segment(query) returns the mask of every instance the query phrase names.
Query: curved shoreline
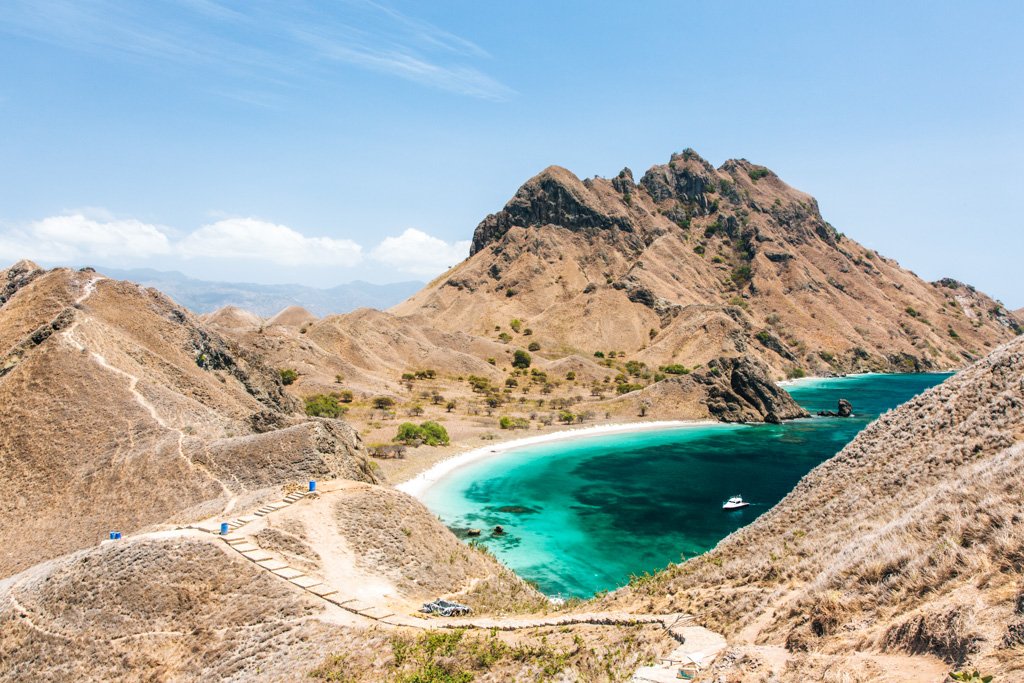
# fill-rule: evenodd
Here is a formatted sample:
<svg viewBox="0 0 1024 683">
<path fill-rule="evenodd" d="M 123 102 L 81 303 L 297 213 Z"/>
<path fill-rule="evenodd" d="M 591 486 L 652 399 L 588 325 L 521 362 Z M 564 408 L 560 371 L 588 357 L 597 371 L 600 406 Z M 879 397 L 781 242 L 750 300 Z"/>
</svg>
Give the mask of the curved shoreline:
<svg viewBox="0 0 1024 683">
<path fill-rule="evenodd" d="M 500 455 L 515 449 L 554 441 L 569 440 L 599 435 L 654 430 L 664 430 L 688 427 L 723 425 L 724 423 L 712 420 L 665 420 L 658 421 L 606 424 L 560 430 L 543 434 L 500 442 L 458 453 L 436 463 L 427 469 L 398 484 L 394 488 L 418 498 L 427 490 L 448 474 L 470 463 Z"/>
</svg>

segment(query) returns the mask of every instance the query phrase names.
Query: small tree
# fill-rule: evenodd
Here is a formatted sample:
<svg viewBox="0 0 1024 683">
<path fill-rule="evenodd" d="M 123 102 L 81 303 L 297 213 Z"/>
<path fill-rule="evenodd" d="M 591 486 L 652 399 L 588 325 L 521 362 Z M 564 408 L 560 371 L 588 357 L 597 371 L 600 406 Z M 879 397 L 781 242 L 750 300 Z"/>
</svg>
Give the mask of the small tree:
<svg viewBox="0 0 1024 683">
<path fill-rule="evenodd" d="M 571 412 L 567 410 L 561 410 L 558 417 L 560 421 L 566 424 L 572 424 L 576 420 L 576 416 Z"/>
<path fill-rule="evenodd" d="M 394 407 L 396 401 L 392 398 L 387 396 L 378 396 L 373 399 L 373 408 L 380 410 L 388 410 Z"/>
<path fill-rule="evenodd" d="M 343 403 L 351 403 L 354 398 L 354 393 L 350 390 L 344 390 L 338 393 L 339 400 Z"/>
<path fill-rule="evenodd" d="M 457 409 L 457 402 L 454 400 L 449 400 L 446 405 L 446 412 L 451 413 L 456 407 Z"/>
<path fill-rule="evenodd" d="M 523 369 L 529 368 L 532 361 L 532 357 L 528 352 L 518 348 L 514 353 L 512 364 L 513 367 Z"/>
<path fill-rule="evenodd" d="M 284 385 L 290 385 L 294 383 L 297 379 L 299 375 L 296 370 L 292 369 L 279 369 L 279 375 L 281 380 Z"/>
</svg>

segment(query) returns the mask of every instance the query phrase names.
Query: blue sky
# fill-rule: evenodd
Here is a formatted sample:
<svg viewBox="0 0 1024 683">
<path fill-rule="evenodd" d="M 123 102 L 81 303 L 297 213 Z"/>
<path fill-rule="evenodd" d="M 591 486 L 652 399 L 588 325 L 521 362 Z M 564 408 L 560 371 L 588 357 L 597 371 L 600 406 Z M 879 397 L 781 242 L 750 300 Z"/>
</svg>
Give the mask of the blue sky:
<svg viewBox="0 0 1024 683">
<path fill-rule="evenodd" d="M 514 2 L 226 2 L 194 0 L 144 2 L 7 0 L 0 13 L 0 258 L 30 257 L 43 262 L 172 268 L 205 278 L 332 285 L 358 278 L 379 282 L 428 278 L 463 257 L 474 226 L 488 213 L 498 210 L 524 180 L 551 163 L 565 166 L 580 176 L 613 175 L 626 165 L 638 174 L 687 146 L 717 164 L 736 156 L 769 166 L 791 184 L 816 196 L 827 219 L 842 231 L 930 279 L 953 275 L 1017 307 L 1024 305 L 1019 273 L 1024 235 L 1018 204 L 1024 175 L 1024 3 L 876 2 Z"/>
</svg>

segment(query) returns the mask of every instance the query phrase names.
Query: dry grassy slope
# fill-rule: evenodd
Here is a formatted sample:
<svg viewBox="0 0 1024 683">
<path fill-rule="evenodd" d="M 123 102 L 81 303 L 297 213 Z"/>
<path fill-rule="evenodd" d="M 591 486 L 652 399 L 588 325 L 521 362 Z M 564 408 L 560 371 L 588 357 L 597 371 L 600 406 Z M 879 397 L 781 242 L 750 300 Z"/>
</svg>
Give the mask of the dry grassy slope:
<svg viewBox="0 0 1024 683">
<path fill-rule="evenodd" d="M 525 320 L 545 347 L 564 351 L 625 350 L 653 364 L 673 362 L 696 365 L 722 355 L 752 354 L 763 359 L 779 376 L 798 367 L 815 374 L 861 370 L 904 370 L 958 367 L 1012 337 L 1015 322 L 1000 304 L 954 280 L 931 284 L 839 233 L 821 218 L 814 198 L 787 185 L 772 172 L 743 160 L 729 161 L 717 170 L 692 151 L 674 155 L 668 165 L 652 167 L 638 184 L 626 169 L 614 180 L 597 178 L 581 181 L 564 168 L 550 167 L 526 183 L 500 212 L 487 217 L 476 229 L 471 257 L 392 310 L 399 316 L 415 316 L 437 327 L 494 337 L 494 325 L 506 325 L 512 317 Z"/>
<path fill-rule="evenodd" d="M 166 533 L 109 543 L 47 562 L 0 582 L 0 681 L 303 681 L 318 664 L 336 674 L 326 679 L 373 682 L 411 678 L 423 655 L 414 642 L 426 636 L 419 630 L 381 626 L 332 606 L 251 563 L 205 533 Z M 649 661 L 676 645 L 660 626 L 608 627 L 582 625 L 531 629 L 512 633 L 471 632 L 463 645 L 439 657 L 444 666 L 477 671 L 481 681 L 542 680 L 541 667 L 556 665 L 563 680 L 622 681 L 642 662 Z M 451 539 L 443 544 L 446 551 L 473 554 L 470 570 L 494 574 L 509 573 L 492 560 Z M 508 585 L 480 583 L 466 599 L 484 607 L 505 601 Z M 402 519 L 378 502 L 358 501 L 355 508 L 369 512 L 374 522 L 383 514 L 394 527 Z M 428 540 L 448 532 L 434 519 L 418 520 Z M 451 568 L 443 576 L 423 577 L 435 587 L 452 589 L 443 582 L 457 577 Z M 404 643 L 412 646 L 404 666 L 393 653 Z M 414 552 L 418 561 L 434 551 L 425 546 Z M 434 564 L 448 564 L 448 557 L 435 553 Z M 338 524 L 348 526 L 347 513 L 339 511 Z M 368 541 L 379 545 L 379 536 Z"/>
<path fill-rule="evenodd" d="M 323 604 L 236 555 L 229 556 L 212 537 L 133 541 L 110 544 L 55 560 L 0 583 L 0 680 L 162 681 L 167 680 L 301 680 L 306 669 L 335 646 L 341 629 L 310 618 L 323 614 Z"/>
<path fill-rule="evenodd" d="M 877 420 L 836 456 L 809 473 L 785 499 L 751 525 L 731 535 L 709 553 L 671 569 L 641 587 L 624 590 L 608 599 L 615 603 L 654 605 L 656 609 L 691 611 L 735 640 L 786 646 L 791 651 L 844 655 L 856 649 L 935 654 L 956 665 L 968 661 L 1006 681 L 1024 676 L 1024 522 L 1020 498 L 1024 485 L 1024 337 L 1018 337 L 966 370 Z"/>
<path fill-rule="evenodd" d="M 265 323 L 258 315 L 235 306 L 226 306 L 198 317 L 205 325 L 216 326 L 228 329 L 239 330 L 244 330 L 261 327 Z"/>
<path fill-rule="evenodd" d="M 266 321 L 266 325 L 271 326 L 277 325 L 297 329 L 317 319 L 317 317 L 306 309 L 300 306 L 289 306 L 273 316 Z"/>
<path fill-rule="evenodd" d="M 275 372 L 204 327 L 198 320 L 153 290 L 64 269 L 49 271 L 22 265 L 0 272 L 0 286 L 6 286 L 0 319 L 0 537 L 6 551 L 0 559 L 0 576 L 96 542 L 112 529 L 129 532 L 154 523 L 214 514 L 237 498 L 260 489 L 315 475 L 369 479 L 357 434 L 345 425 L 294 417 L 297 403 L 284 393 Z"/>
</svg>

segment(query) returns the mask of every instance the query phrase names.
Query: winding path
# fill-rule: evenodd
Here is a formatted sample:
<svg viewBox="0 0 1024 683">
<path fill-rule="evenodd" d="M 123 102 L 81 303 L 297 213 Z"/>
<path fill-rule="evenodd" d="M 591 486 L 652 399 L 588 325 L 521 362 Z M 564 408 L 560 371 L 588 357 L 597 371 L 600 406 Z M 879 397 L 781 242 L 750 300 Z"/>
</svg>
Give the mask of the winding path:
<svg viewBox="0 0 1024 683">
<path fill-rule="evenodd" d="M 369 603 L 347 594 L 342 590 L 290 565 L 281 557 L 260 547 L 254 538 L 238 531 L 255 520 L 297 503 L 308 496 L 308 492 L 294 492 L 279 501 L 264 505 L 252 515 L 240 517 L 228 523 L 231 533 L 219 536 L 219 525 L 197 525 L 191 528 L 213 534 L 230 548 L 279 580 L 286 581 L 319 599 L 359 617 L 389 626 L 428 630 L 445 629 L 470 629 L 508 631 L 576 625 L 619 626 L 634 626 L 638 624 L 659 624 L 679 645 L 657 665 L 640 667 L 632 680 L 639 682 L 656 682 L 674 680 L 680 663 L 695 663 L 703 668 L 709 665 L 726 646 L 726 640 L 721 635 L 696 625 L 691 615 L 679 613 L 659 614 L 637 614 L 625 612 L 590 612 L 557 614 L 540 617 L 432 617 L 397 613 L 386 607 Z M 322 491 L 319 495 L 329 495 L 332 491 Z"/>
</svg>

